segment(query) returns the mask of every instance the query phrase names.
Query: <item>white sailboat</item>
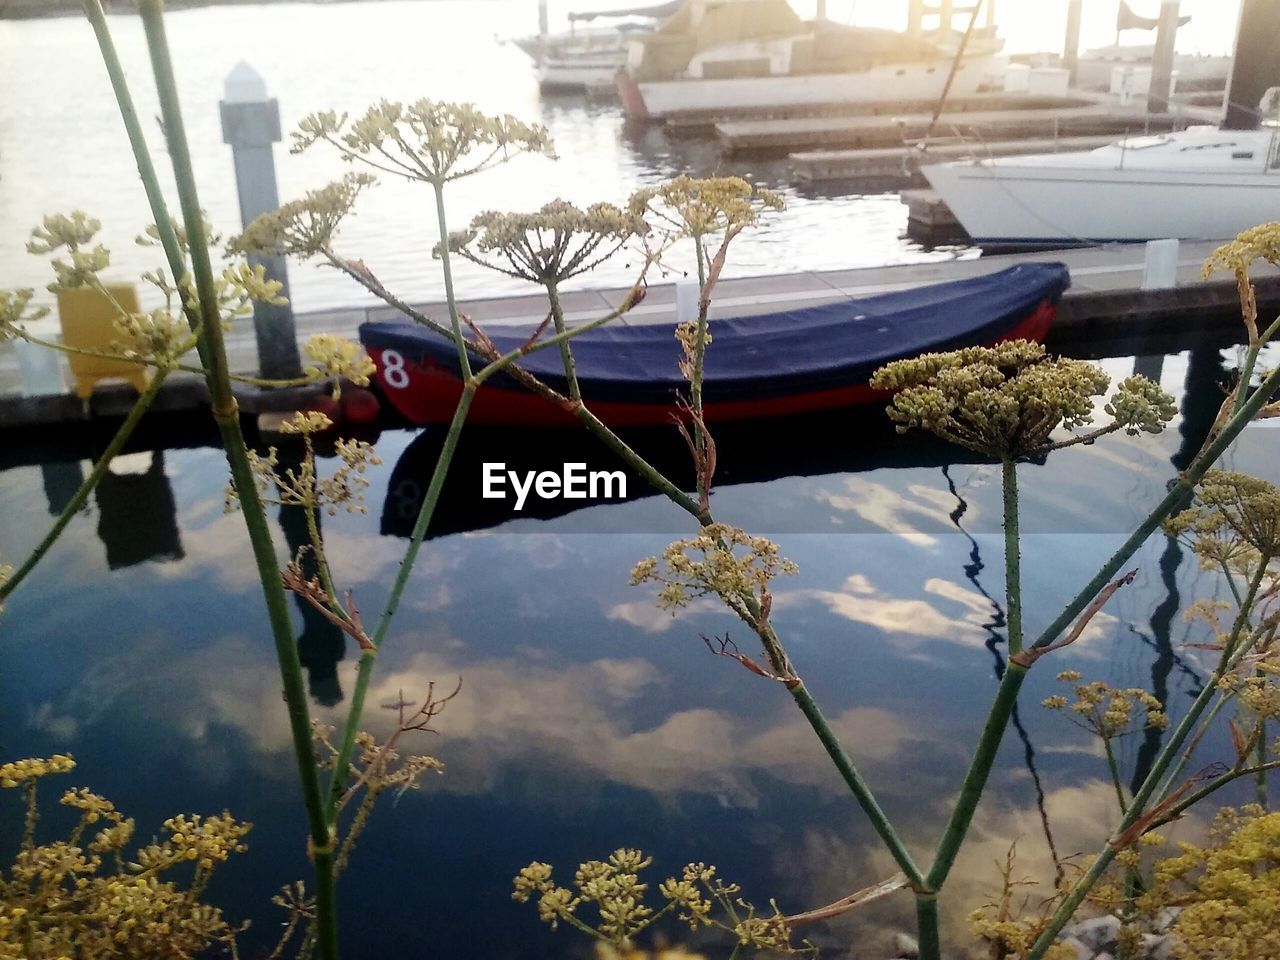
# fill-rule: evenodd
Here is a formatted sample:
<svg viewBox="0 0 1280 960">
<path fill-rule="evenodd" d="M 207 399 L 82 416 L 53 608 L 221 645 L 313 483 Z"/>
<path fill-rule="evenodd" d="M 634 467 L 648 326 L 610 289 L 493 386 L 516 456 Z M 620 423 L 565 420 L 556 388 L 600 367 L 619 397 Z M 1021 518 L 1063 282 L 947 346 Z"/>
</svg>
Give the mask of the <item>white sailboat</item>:
<svg viewBox="0 0 1280 960">
<path fill-rule="evenodd" d="M 1155 136 L 1131 137 L 1092 151 L 965 160 L 922 167 L 925 176 L 975 242 L 987 246 L 1085 243 L 1103 241 L 1140 241 L 1159 238 L 1224 239 L 1260 222 L 1280 219 L 1280 128 L 1270 127 L 1257 130 L 1225 130 L 1206 126 Z"/>
<path fill-rule="evenodd" d="M 660 21 L 679 9 L 680 0 L 670 0 L 664 3 L 633 8 L 569 13 L 570 31 L 554 34 L 544 33 L 515 40 L 515 44 L 535 61 L 540 89 L 547 92 L 575 92 L 612 87 L 616 73 L 626 65 L 629 39 L 633 36 L 650 32 Z M 579 23 L 590 23 L 598 20 L 606 21 L 603 25 L 579 27 Z"/>
</svg>

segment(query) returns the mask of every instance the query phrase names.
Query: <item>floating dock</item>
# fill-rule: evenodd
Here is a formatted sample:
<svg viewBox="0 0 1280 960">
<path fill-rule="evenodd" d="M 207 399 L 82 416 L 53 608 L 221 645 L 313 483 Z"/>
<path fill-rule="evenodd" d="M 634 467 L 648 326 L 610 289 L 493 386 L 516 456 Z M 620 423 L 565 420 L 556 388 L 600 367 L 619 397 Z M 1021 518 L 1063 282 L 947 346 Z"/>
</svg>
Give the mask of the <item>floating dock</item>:
<svg viewBox="0 0 1280 960">
<path fill-rule="evenodd" d="M 1233 343 L 1243 332 L 1234 280 L 1201 281 L 1200 265 L 1217 244 L 1210 242 L 1183 243 L 1179 256 L 1177 287 L 1158 290 L 1142 290 L 1145 250 L 1142 245 L 1113 245 L 1036 253 L 943 260 L 908 265 L 811 272 L 723 280 L 716 286 L 712 317 L 751 314 L 820 304 L 994 272 L 1021 261 L 1062 261 L 1070 268 L 1072 281 L 1051 336 L 1051 346 L 1078 356 L 1108 356 L 1126 352 L 1167 352 L 1210 339 L 1221 344 Z M 126 414 L 136 394 L 124 385 L 104 384 L 86 405 L 69 392 L 40 396 L 24 396 L 14 346 L 0 346 L 0 429 L 82 423 L 94 417 L 117 417 Z M 461 307 L 479 327 L 510 325 L 531 329 L 543 321 L 547 310 L 544 297 L 533 295 L 465 301 Z M 323 331 L 353 338 L 361 322 L 394 318 L 398 313 L 388 306 L 301 313 L 294 318 L 300 340 Z M 163 386 L 153 408 L 156 412 L 194 410 L 207 405 L 207 393 L 200 377 L 174 374 Z M 591 321 L 623 300 L 626 289 L 576 291 L 562 294 L 569 324 Z M 618 323 L 670 323 L 676 311 L 673 284 L 651 286 L 645 299 Z M 232 370 L 251 374 L 257 366 L 253 324 L 244 321 L 229 334 L 227 343 Z M 239 394 L 243 412 L 251 414 L 288 408 L 297 394 L 244 388 Z M 1280 310 L 1280 269 L 1258 270 L 1258 298 L 1262 310 Z M 425 304 L 422 311 L 442 318 L 447 314 L 442 304 Z M 1158 320 L 1156 341 L 1141 325 Z"/>
<path fill-rule="evenodd" d="M 879 116 L 803 117 L 784 119 L 717 122 L 715 129 L 722 149 L 729 154 L 790 152 L 821 148 L 875 148 L 896 146 L 934 134 L 958 136 L 976 142 L 1027 139 L 1058 139 L 1068 136 L 1122 136 L 1182 129 L 1190 122 L 1203 122 L 1205 110 L 1183 108 L 1176 112 L 1152 113 L 1136 109 L 1095 105 L 1091 106 L 1032 110 L 973 111 L 965 113 L 943 112 L 935 123 L 931 112 Z"/>
<path fill-rule="evenodd" d="M 1038 138 L 984 142 L 961 138 L 928 141 L 927 146 L 913 145 L 856 150 L 823 150 L 792 153 L 789 159 L 796 180 L 803 183 L 838 181 L 875 184 L 884 189 L 917 186 L 926 183 L 919 168 L 926 164 L 973 158 L 989 158 L 1020 155 L 1092 150 L 1116 142 L 1113 135 L 1054 138 Z"/>
</svg>

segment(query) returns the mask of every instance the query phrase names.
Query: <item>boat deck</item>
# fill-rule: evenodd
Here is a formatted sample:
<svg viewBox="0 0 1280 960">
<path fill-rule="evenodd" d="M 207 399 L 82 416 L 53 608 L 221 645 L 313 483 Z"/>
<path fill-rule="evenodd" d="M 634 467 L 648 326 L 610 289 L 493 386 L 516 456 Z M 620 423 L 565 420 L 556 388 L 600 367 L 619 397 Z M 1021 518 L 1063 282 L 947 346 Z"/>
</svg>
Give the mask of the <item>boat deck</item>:
<svg viewBox="0 0 1280 960">
<path fill-rule="evenodd" d="M 1235 283 L 1225 279 L 1205 283 L 1200 280 L 1200 265 L 1216 244 L 1200 241 L 1182 245 L 1177 289 L 1142 291 L 1144 247 L 1119 245 L 834 271 L 810 272 L 723 280 L 717 287 L 711 316 L 746 315 L 775 311 L 788 306 L 808 306 L 995 272 L 1021 260 L 1057 260 L 1067 264 L 1073 277 L 1052 335 L 1053 341 L 1080 354 L 1100 356 L 1131 340 L 1140 322 L 1159 318 L 1167 349 L 1181 349 L 1189 339 L 1212 335 L 1228 343 L 1240 328 Z M 105 385 L 96 392 L 88 410 L 73 394 L 24 397 L 13 345 L 0 346 L 0 428 L 81 422 L 89 415 L 118 416 L 128 410 L 134 395 L 130 387 Z M 545 299 L 534 295 L 464 301 L 461 308 L 481 327 L 497 325 L 533 328 L 546 317 Z M 357 307 L 302 313 L 295 318 L 300 341 L 319 331 L 354 337 L 358 326 L 367 320 L 392 318 L 397 312 L 387 307 Z M 570 324 L 589 321 L 623 301 L 626 289 L 581 290 L 561 295 Z M 156 401 L 155 410 L 195 409 L 207 403 L 203 382 L 194 376 L 174 375 Z M 669 323 L 674 316 L 675 290 L 672 284 L 652 285 L 644 301 L 618 323 Z M 242 323 L 227 338 L 232 370 L 249 373 L 256 369 L 256 349 L 251 323 Z M 1264 310 L 1280 305 L 1280 269 L 1259 270 L 1259 301 Z M 254 413 L 288 401 L 249 390 L 241 398 L 243 410 Z M 444 318 L 445 310 L 439 303 L 422 305 L 423 312 Z"/>
</svg>

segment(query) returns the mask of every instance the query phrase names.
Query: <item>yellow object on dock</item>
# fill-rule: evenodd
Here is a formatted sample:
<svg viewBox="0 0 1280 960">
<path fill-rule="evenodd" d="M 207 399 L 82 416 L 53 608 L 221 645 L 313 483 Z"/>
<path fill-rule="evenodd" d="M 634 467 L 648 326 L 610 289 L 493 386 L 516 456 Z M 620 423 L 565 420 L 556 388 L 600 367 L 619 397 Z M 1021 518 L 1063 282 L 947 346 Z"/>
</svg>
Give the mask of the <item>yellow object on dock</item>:
<svg viewBox="0 0 1280 960">
<path fill-rule="evenodd" d="M 130 313 L 139 312 L 136 290 L 132 284 L 104 284 L 111 300 L 97 289 L 86 287 L 58 291 L 57 300 L 63 342 L 66 346 L 81 350 L 110 351 L 112 342 L 117 338 L 114 323 L 121 309 Z M 150 378 L 150 370 L 141 363 L 69 353 L 68 357 L 76 395 L 85 400 L 90 398 L 96 384 L 101 380 L 122 379 L 132 384 L 140 393 L 145 390 Z"/>
</svg>

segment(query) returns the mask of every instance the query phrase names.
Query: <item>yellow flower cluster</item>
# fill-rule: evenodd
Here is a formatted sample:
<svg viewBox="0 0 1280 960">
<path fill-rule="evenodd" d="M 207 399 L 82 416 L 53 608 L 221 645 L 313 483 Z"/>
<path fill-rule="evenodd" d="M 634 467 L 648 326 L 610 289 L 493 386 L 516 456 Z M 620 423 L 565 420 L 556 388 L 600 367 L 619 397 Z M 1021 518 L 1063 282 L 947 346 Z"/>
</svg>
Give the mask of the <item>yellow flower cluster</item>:
<svg viewBox="0 0 1280 960">
<path fill-rule="evenodd" d="M 225 815 L 210 818 L 178 817 L 165 823 L 173 837 L 137 853 L 132 861 L 123 851 L 134 833 L 134 820 L 124 818 L 107 799 L 80 787 L 63 793 L 61 804 L 80 811 L 80 819 L 66 839 L 41 844 L 28 832 L 11 866 L 0 874 L 0 957 L 39 960 L 79 957 L 131 960 L 138 957 L 191 957 L 202 954 L 217 942 L 232 947 L 234 934 L 217 909 L 201 902 L 200 896 L 215 865 L 246 848 L 239 841 L 250 828 Z M 59 755 L 47 759 L 22 761 L 0 768 L 4 777 L 34 788 L 35 778 L 73 768 L 71 758 Z M 195 861 L 196 871 L 184 882 L 162 879 L 164 873 Z M 106 822 L 83 847 L 80 838 L 91 824 Z M 114 872 L 103 872 L 104 855 L 116 864 Z M 29 828 L 34 826 L 35 796 L 32 792 Z"/>
<path fill-rule="evenodd" d="M 1054 447 L 1050 434 L 1059 427 L 1072 429 L 1093 423 L 1094 398 L 1104 395 L 1111 380 L 1099 367 L 1086 361 L 1050 357 L 1040 344 L 1018 339 L 989 347 L 975 347 L 892 362 L 875 373 L 870 384 L 877 389 L 896 392 L 888 411 L 901 433 L 913 428 L 924 429 L 957 444 L 998 458 L 1014 460 L 1039 455 Z M 1131 377 L 1122 382 L 1105 410 L 1113 419 L 1107 430 L 1123 429 L 1130 434 L 1160 432 L 1177 410 L 1172 397 L 1143 377 Z"/>
<path fill-rule="evenodd" d="M 247 226 L 244 231 L 229 242 L 228 249 L 234 253 L 245 254 L 256 253 L 293 255 L 305 258 L 328 252 L 337 229 L 343 220 L 352 210 L 361 192 L 376 181 L 367 174 L 347 174 L 343 179 L 306 193 L 303 199 L 286 203 L 276 211 L 260 215 Z"/>
<path fill-rule="evenodd" d="M 303 119 L 293 137 L 292 153 L 300 153 L 316 143 L 325 141 L 338 149 L 345 160 L 363 162 L 383 172 L 439 184 L 476 173 L 525 152 L 555 157 L 552 141 L 545 127 L 526 124 L 509 115 L 487 115 L 471 104 L 442 102 L 423 98 L 410 103 L 383 100 L 369 107 L 364 114 L 354 120 L 332 111 L 316 113 Z"/>
<path fill-rule="evenodd" d="M 1042 705 L 1049 709 L 1064 711 L 1071 721 L 1106 741 L 1146 728 L 1165 729 L 1170 721 L 1160 701 L 1148 692 L 1139 688 L 1114 688 L 1101 681 L 1082 683 L 1078 671 L 1069 670 L 1059 673 L 1057 679 L 1072 686 L 1074 701 L 1059 694 L 1045 699 Z"/>
<path fill-rule="evenodd" d="M 333 421 L 326 415 L 318 411 L 299 411 L 294 414 L 292 418 L 282 423 L 280 427 L 280 433 L 309 435 L 326 431 L 333 427 Z"/>
<path fill-rule="evenodd" d="M 143 233 L 135 237 L 135 243 L 140 246 L 149 247 L 161 246 L 160 232 L 157 225 L 151 224 L 145 228 Z M 179 218 L 170 216 L 170 226 L 180 249 L 184 252 L 188 252 L 190 248 L 185 227 L 183 223 Z M 213 227 L 212 223 L 202 214 L 202 228 L 205 244 L 210 247 L 216 246 L 222 242 L 222 237 Z"/>
<path fill-rule="evenodd" d="M 449 236 L 449 249 L 475 263 L 506 274 L 543 284 L 558 282 L 589 271 L 609 257 L 628 239 L 644 230 L 646 226 L 640 216 L 607 203 L 596 203 L 584 210 L 562 200 L 553 200 L 534 213 L 483 212 L 474 218 L 468 231 L 456 232 Z M 439 257 L 441 250 L 438 244 L 433 252 Z"/>
<path fill-rule="evenodd" d="M 341 439 L 335 440 L 334 451 L 340 464 L 330 477 L 320 476 L 317 470 L 314 452 L 310 447 L 310 436 L 331 426 L 330 419 L 321 413 L 297 413 L 282 426 L 282 432 L 302 435 L 309 447 L 299 467 L 280 470 L 278 448 L 270 447 L 265 455 L 249 449 L 248 457 L 259 493 L 266 502 L 322 509 L 335 516 L 341 506 L 349 512 L 365 513 L 364 492 L 369 483 L 363 475 L 369 466 L 381 465 L 382 461 L 371 444 L 361 440 Z M 225 509 L 230 512 L 238 505 L 239 495 L 233 481 L 225 491 Z"/>
<path fill-rule="evenodd" d="M 1252 264 L 1260 260 L 1275 264 L 1280 263 L 1280 222 L 1273 221 L 1245 230 L 1232 240 L 1216 248 L 1205 261 L 1202 268 L 1202 276 L 1207 280 L 1215 273 L 1221 271 L 1231 272 L 1239 278 L 1245 277 Z"/>
<path fill-rule="evenodd" d="M 346 378 L 358 386 L 366 387 L 377 368 L 359 343 L 329 334 L 317 334 L 310 337 L 304 347 L 306 354 L 318 365 L 306 371 L 309 378 L 316 379 L 331 377 Z"/>
<path fill-rule="evenodd" d="M 779 545 L 765 538 L 755 537 L 727 524 L 713 524 L 703 528 L 696 537 L 677 541 L 666 547 L 661 562 L 654 556 L 639 562 L 632 571 L 630 581 L 633 586 L 647 582 L 660 582 L 659 603 L 662 608 L 675 610 L 704 595 L 715 594 L 742 616 L 748 615 L 743 601 L 752 597 L 763 603 L 770 582 L 778 576 L 798 574 L 797 564 L 781 556 Z"/>
<path fill-rule="evenodd" d="M 71 756 L 63 754 L 55 754 L 47 758 L 32 758 L 13 761 L 0 765 L 0 788 L 14 788 L 46 776 L 69 772 L 77 766 Z"/>
<path fill-rule="evenodd" d="M 1152 882 L 1138 904 L 1149 915 L 1172 905 L 1181 907 L 1173 927 L 1177 943 L 1176 956 L 1182 960 L 1209 958 L 1216 960 L 1251 960 L 1280 956 L 1280 926 L 1275 922 L 1280 913 L 1280 813 L 1269 813 L 1254 805 L 1237 811 L 1225 810 L 1219 816 L 1209 843 L 1203 847 L 1183 843 L 1180 854 L 1157 862 Z"/>
<path fill-rule="evenodd" d="M 640 882 L 639 875 L 653 860 L 635 849 L 618 849 L 605 861 L 582 862 L 575 874 L 574 889 L 555 885 L 551 865 L 536 861 L 521 869 L 514 880 L 513 899 L 522 904 L 536 897 L 539 918 L 555 929 L 561 921 L 598 937 L 617 949 L 631 950 L 634 937 L 672 909 L 693 931 L 712 925 L 734 936 L 739 946 L 790 953 L 800 952 L 790 944 L 790 926 L 774 905 L 772 915 L 758 916 L 755 907 L 741 898 L 738 885 L 724 883 L 716 877 L 716 868 L 699 862 L 686 865 L 680 878 L 668 877 L 657 888 L 667 905 L 656 911 L 642 902 L 649 885 Z M 585 904 L 595 904 L 599 915 L 597 926 L 590 926 L 576 912 Z M 716 920 L 712 914 L 715 907 L 721 907 L 727 921 Z"/>
</svg>

